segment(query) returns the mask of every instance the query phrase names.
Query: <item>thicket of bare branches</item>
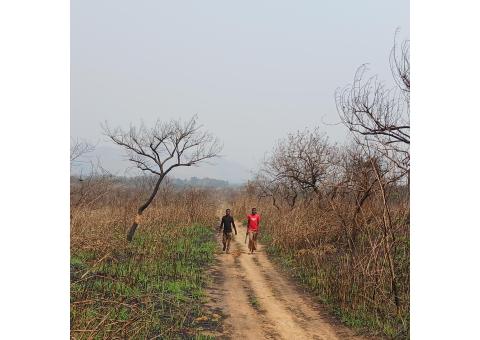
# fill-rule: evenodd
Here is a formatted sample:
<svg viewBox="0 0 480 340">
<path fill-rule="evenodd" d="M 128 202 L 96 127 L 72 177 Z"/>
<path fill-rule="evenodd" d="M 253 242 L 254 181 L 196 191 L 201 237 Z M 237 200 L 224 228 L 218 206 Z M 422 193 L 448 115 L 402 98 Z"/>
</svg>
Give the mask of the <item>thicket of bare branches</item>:
<svg viewBox="0 0 480 340">
<path fill-rule="evenodd" d="M 81 207 L 86 208 L 94 206 L 96 202 L 100 200 L 110 192 L 115 187 L 116 183 L 111 174 L 101 165 L 100 161 L 81 159 L 95 151 L 95 145 L 85 140 L 71 139 L 70 152 L 70 163 L 71 169 L 81 166 L 80 174 L 74 175 L 72 172 L 70 179 L 70 193 L 71 215 L 72 217 L 75 210 Z"/>
<path fill-rule="evenodd" d="M 407 96 L 406 98 L 409 104 L 410 86 L 410 44 L 409 40 L 405 40 L 399 44 L 397 41 L 397 31 L 395 35 L 394 45 L 391 51 L 390 56 L 390 68 L 396 84 L 403 92 Z"/>
<path fill-rule="evenodd" d="M 368 70 L 366 64 L 359 67 L 354 77 L 353 83 L 342 89 L 337 90 L 335 97 L 338 111 L 342 121 L 352 133 L 357 142 L 369 148 L 374 148 L 407 174 L 410 168 L 410 154 L 409 150 L 410 140 L 410 112 L 409 108 L 410 78 L 409 41 L 405 41 L 399 46 L 396 40 L 390 55 L 390 65 L 394 81 L 396 86 L 392 88 L 387 88 L 384 83 L 378 80 L 378 76 L 367 77 L 366 74 Z"/>
<path fill-rule="evenodd" d="M 289 135 L 275 146 L 254 180 L 246 185 L 242 195 L 233 202 L 234 208 L 242 212 L 251 206 L 257 206 L 263 216 L 264 233 L 267 237 L 270 251 L 293 261 L 296 272 L 323 300 L 341 309 L 348 318 L 377 329 L 391 337 L 408 337 L 409 303 L 409 153 L 410 135 L 409 112 L 409 91 L 410 87 L 408 41 L 399 45 L 396 41 L 391 53 L 390 61 L 396 87 L 390 90 L 375 77 L 365 78 L 366 66 L 360 67 L 354 78 L 354 82 L 336 93 L 337 107 L 342 120 L 352 133 L 353 141 L 347 146 L 332 145 L 318 129 L 301 131 Z"/>
<path fill-rule="evenodd" d="M 269 177 L 275 182 L 292 190 L 296 187 L 302 191 L 308 192 L 309 191 L 318 192 L 321 185 L 326 179 L 330 169 L 334 152 L 328 143 L 328 138 L 317 129 L 311 132 L 307 130 L 288 135 L 286 139 L 279 141 L 274 149 L 271 157 L 265 161 L 265 165 L 262 171 L 265 175 Z"/>
<path fill-rule="evenodd" d="M 95 150 L 95 146 L 87 141 L 76 139 L 71 138 L 70 145 L 70 162 L 71 164 L 76 162 L 77 161 L 83 156 L 94 151 Z"/>
<path fill-rule="evenodd" d="M 144 211 L 153 201 L 162 182 L 169 173 L 177 167 L 194 166 L 204 161 L 218 156 L 221 150 L 221 146 L 216 138 L 202 128 L 198 123 L 197 117 L 195 116 L 188 121 L 174 120 L 167 122 L 157 121 L 152 128 L 147 128 L 143 124 L 139 127 L 131 126 L 127 131 L 120 128 L 111 129 L 105 124 L 104 132 L 114 143 L 122 147 L 126 151 L 130 161 L 139 169 L 156 177 L 156 182 L 147 200 L 139 206 L 136 217 L 127 235 L 127 239 L 131 241 Z"/>
</svg>

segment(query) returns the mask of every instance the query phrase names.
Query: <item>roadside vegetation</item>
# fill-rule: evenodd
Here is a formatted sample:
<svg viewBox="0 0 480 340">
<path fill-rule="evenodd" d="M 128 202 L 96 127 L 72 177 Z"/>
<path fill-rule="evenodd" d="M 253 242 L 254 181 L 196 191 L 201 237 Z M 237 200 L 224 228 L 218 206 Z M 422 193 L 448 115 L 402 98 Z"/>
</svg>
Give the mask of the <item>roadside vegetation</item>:
<svg viewBox="0 0 480 340">
<path fill-rule="evenodd" d="M 409 339 L 410 206 L 409 201 L 410 163 L 409 96 L 410 92 L 409 45 L 407 41 L 392 48 L 390 63 L 395 86 L 389 89 L 374 76 L 368 79 L 366 66 L 359 67 L 351 84 L 337 91 L 336 100 L 340 120 L 351 133 L 351 141 L 345 145 L 333 144 L 319 128 L 307 129 L 290 134 L 276 143 L 252 181 L 227 195 L 235 217 L 242 216 L 255 205 L 262 216 L 261 237 L 269 254 L 318 297 L 345 324 L 366 333 L 394 339 Z M 107 173 L 101 166 L 92 164 L 90 175 L 71 179 L 71 337 L 75 339 L 117 338 L 140 339 L 202 338 L 205 314 L 203 310 L 204 288 L 207 282 L 206 269 L 212 262 L 215 249 L 213 226 L 217 224 L 215 214 L 225 191 L 205 188 L 174 187 L 169 181 L 169 174 L 179 167 L 193 166 L 218 156 L 221 146 L 217 139 L 201 128 L 195 117 L 188 121 L 157 122 L 154 127 L 104 128 L 105 133 L 115 144 L 124 149 L 131 162 L 144 174 L 128 184 Z M 73 164 L 95 147 L 79 141 L 73 144 L 70 160 Z M 248 300 L 255 309 L 261 304 L 252 295 Z"/>
<path fill-rule="evenodd" d="M 143 216 L 142 225 L 132 242 L 126 242 L 125 237 L 130 226 L 130 217 L 136 212 L 138 204 L 149 192 L 142 187 L 149 188 L 152 180 L 146 177 L 144 182 L 136 184 L 137 190 L 119 183 L 111 176 L 98 172 L 85 179 L 72 178 L 71 193 L 71 339 L 98 339 L 109 338 L 152 339 L 203 338 L 196 319 L 203 314 L 202 307 L 204 296 L 203 288 L 207 282 L 205 270 L 212 261 L 216 245 L 211 227 L 215 222 L 216 205 L 212 192 L 205 189 L 177 189 L 167 183 L 161 185 L 157 198 Z"/>
<path fill-rule="evenodd" d="M 173 187 L 168 177 L 176 168 L 194 166 L 217 156 L 222 148 L 216 138 L 202 128 L 195 116 L 189 120 L 157 121 L 151 129 L 143 125 L 125 130 L 119 127 L 110 129 L 107 123 L 103 126 L 105 135 L 114 143 L 123 149 L 130 162 L 144 175 L 130 180 L 110 175 L 99 163 L 92 163 L 87 176 L 71 176 L 71 263 L 70 267 L 71 309 L 71 337 L 75 339 L 95 339 L 112 338 L 147 339 L 206 338 L 199 333 L 203 329 L 196 322 L 202 315 L 203 289 L 207 282 L 205 270 L 212 261 L 216 245 L 212 226 L 215 222 L 216 204 L 212 190 Z M 71 167 L 79 166 L 85 155 L 94 151 L 95 146 L 84 141 L 72 140 L 70 154 Z"/>
<path fill-rule="evenodd" d="M 351 142 L 345 145 L 334 145 L 319 128 L 307 129 L 293 133 L 278 141 L 266 158 L 257 174 L 231 202 L 235 212 L 243 212 L 255 206 L 262 215 L 261 237 L 273 259 L 279 262 L 304 284 L 347 325 L 369 333 L 397 339 L 409 338 L 409 277 L 410 221 L 409 217 L 410 139 L 409 106 L 410 81 L 409 64 L 409 43 L 395 43 L 391 53 L 390 61 L 395 87 L 388 88 L 374 76 L 367 79 L 365 66 L 360 67 L 354 77 L 353 83 L 336 92 L 337 108 L 341 121 L 351 132 Z"/>
</svg>

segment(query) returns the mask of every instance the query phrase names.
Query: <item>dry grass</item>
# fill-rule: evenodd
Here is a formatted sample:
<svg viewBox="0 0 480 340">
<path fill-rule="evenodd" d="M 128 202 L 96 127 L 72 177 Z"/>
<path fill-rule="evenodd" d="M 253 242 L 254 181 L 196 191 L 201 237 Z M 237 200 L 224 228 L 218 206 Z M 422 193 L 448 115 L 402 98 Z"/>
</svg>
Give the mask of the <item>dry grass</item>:
<svg viewBox="0 0 480 340">
<path fill-rule="evenodd" d="M 71 337 L 75 339 L 106 338 L 160 338 L 195 337 L 198 332 L 194 319 L 201 314 L 204 280 L 203 269 L 212 261 L 215 244 L 212 240 L 215 206 L 212 194 L 205 190 L 189 189 L 178 191 L 165 186 L 155 201 L 146 211 L 133 242 L 126 242 L 126 233 L 139 202 L 144 194 L 142 190 L 127 189 L 104 178 L 99 178 L 81 187 L 77 184 L 72 184 L 71 235 Z M 88 192 L 88 198 L 80 199 L 84 192 Z"/>
<path fill-rule="evenodd" d="M 233 202 L 235 213 L 242 215 L 252 207 L 256 206 L 263 218 L 261 237 L 272 257 L 282 264 L 307 286 L 347 325 L 392 338 L 408 338 L 409 334 L 409 198 L 404 189 L 390 188 L 389 192 L 391 225 L 385 229 L 384 206 L 377 186 L 368 199 L 364 202 L 359 212 L 355 203 L 355 195 L 349 192 L 339 193 L 334 200 L 330 201 L 326 198 L 309 200 L 301 200 L 292 208 L 284 206 L 280 209 L 275 208 L 268 198 L 260 198 L 247 190 Z M 396 287 L 392 287 L 392 269 L 395 276 Z"/>
</svg>

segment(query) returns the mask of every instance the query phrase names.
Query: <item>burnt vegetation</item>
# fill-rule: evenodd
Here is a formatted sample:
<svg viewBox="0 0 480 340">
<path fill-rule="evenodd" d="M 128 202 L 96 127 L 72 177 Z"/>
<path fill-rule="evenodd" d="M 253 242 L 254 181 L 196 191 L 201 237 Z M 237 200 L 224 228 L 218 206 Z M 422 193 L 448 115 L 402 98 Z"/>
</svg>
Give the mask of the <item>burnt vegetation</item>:
<svg viewBox="0 0 480 340">
<path fill-rule="evenodd" d="M 168 174 L 178 167 L 190 167 L 217 156 L 221 150 L 221 144 L 208 132 L 202 130 L 202 126 L 198 124 L 197 117 L 185 122 L 178 120 L 167 122 L 157 121 L 151 129 L 142 125 L 138 128 L 132 125 L 127 131 L 120 128 L 110 129 L 106 123 L 104 127 L 104 133 L 116 144 L 121 147 L 127 152 L 128 158 L 140 170 L 156 177 L 155 183 L 148 198 L 138 207 L 136 217 L 127 234 L 127 240 L 131 241 L 139 224 L 144 211 L 148 208 L 156 196 L 161 184 Z"/>
<path fill-rule="evenodd" d="M 87 164 L 85 174 L 71 176 L 70 205 L 70 284 L 71 307 L 70 317 L 71 339 L 87 339 L 100 338 L 107 339 L 193 338 L 199 335 L 202 328 L 195 320 L 207 313 L 202 305 L 203 289 L 208 282 L 203 270 L 211 263 L 216 245 L 213 239 L 212 225 L 216 222 L 216 189 L 174 185 L 169 176 L 175 168 L 182 166 L 193 166 L 215 156 L 220 149 L 217 140 L 201 128 L 195 117 L 186 122 L 174 121 L 163 123 L 159 122 L 151 130 L 143 126 L 126 130 L 104 128 L 111 140 L 125 149 L 130 160 L 141 169 L 141 176 L 130 178 L 114 176 L 104 169 L 99 162 L 86 161 L 96 146 L 84 141 L 72 140 L 70 161 L 72 169 L 78 166 Z M 133 234 L 138 224 L 138 217 L 132 227 L 131 218 L 138 215 L 142 216 L 142 227 L 134 239 Z M 210 327 L 217 327 L 215 319 Z"/>
<path fill-rule="evenodd" d="M 202 298 L 206 282 L 205 269 L 213 259 L 215 244 L 212 237 L 218 205 L 225 197 L 236 216 L 243 216 L 255 205 L 262 216 L 262 238 L 268 252 L 301 281 L 346 324 L 391 338 L 409 338 L 409 262 L 410 92 L 409 41 L 398 43 L 396 39 L 390 55 L 390 64 L 395 87 L 389 88 L 375 76 L 367 77 L 367 66 L 363 65 L 355 73 L 352 83 L 336 91 L 335 98 L 340 119 L 351 133 L 352 139 L 348 145 L 334 145 L 319 128 L 307 129 L 290 134 L 277 142 L 252 180 L 242 187 L 227 190 L 224 182 L 219 188 L 191 187 L 181 181 L 176 186 L 170 178 L 177 168 L 195 166 L 217 157 L 221 151 L 221 144 L 193 118 L 187 121 L 159 121 L 151 127 L 133 126 L 126 129 L 103 126 L 105 135 L 124 151 L 132 165 L 143 175 L 128 179 L 113 176 L 97 162 L 91 162 L 88 175 L 71 176 L 71 338 L 193 338 L 200 335 L 194 321 L 203 315 Z M 70 160 L 73 168 L 96 147 L 84 141 L 72 140 Z"/>
<path fill-rule="evenodd" d="M 284 264 L 346 323 L 392 338 L 407 338 L 409 334 L 409 208 L 410 133 L 409 110 L 410 77 L 409 66 L 409 41 L 399 44 L 396 40 L 390 56 L 390 64 L 395 86 L 389 89 L 375 76 L 367 77 L 367 68 L 364 64 L 358 69 L 351 84 L 337 90 L 335 97 L 339 116 L 343 124 L 351 131 L 352 140 L 346 147 L 333 144 L 318 128 L 311 130 L 307 129 L 290 134 L 276 144 L 253 180 L 244 187 L 242 193 L 232 202 L 238 211 L 244 211 L 251 206 L 257 206 L 262 213 L 264 224 L 263 238 L 269 252 L 280 262 Z"/>
</svg>

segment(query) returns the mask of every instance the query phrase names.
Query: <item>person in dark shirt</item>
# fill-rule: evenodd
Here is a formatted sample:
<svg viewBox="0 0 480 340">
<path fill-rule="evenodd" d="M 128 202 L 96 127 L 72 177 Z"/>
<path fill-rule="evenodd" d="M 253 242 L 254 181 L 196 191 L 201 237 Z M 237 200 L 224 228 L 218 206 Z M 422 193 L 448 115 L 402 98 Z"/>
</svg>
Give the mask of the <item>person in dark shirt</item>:
<svg viewBox="0 0 480 340">
<path fill-rule="evenodd" d="M 220 231 L 221 230 L 223 226 L 223 236 L 222 240 L 223 246 L 223 251 L 226 251 L 226 253 L 229 253 L 230 242 L 232 238 L 232 225 L 235 232 L 235 235 L 237 235 L 237 232 L 233 216 L 232 218 L 230 209 L 226 209 L 226 215 L 222 217 L 221 224 L 219 227 Z"/>
</svg>

